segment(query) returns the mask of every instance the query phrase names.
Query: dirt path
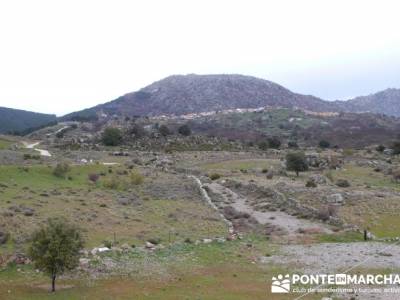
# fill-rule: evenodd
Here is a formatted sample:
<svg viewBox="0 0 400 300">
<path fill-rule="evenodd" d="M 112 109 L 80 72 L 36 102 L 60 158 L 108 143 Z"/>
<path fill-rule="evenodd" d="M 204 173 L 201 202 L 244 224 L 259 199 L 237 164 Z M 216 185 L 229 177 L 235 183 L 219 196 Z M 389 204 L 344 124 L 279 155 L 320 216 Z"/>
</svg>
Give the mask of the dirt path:
<svg viewBox="0 0 400 300">
<path fill-rule="evenodd" d="M 269 264 L 290 266 L 293 273 L 312 274 L 356 274 L 358 270 L 366 270 L 359 273 L 364 275 L 371 274 L 382 274 L 383 270 L 391 270 L 397 274 L 400 267 L 400 245 L 375 242 L 357 242 L 355 243 L 330 243 L 306 245 L 285 245 L 280 248 L 279 254 L 260 258 L 261 264 Z M 360 300 L 386 300 L 399 299 L 396 294 L 376 292 L 369 292 L 360 294 L 348 293 L 344 293 L 332 295 L 333 299 L 338 299 L 349 300 L 353 299 Z M 365 286 L 355 285 L 350 287 L 356 288 L 365 287 L 373 288 L 370 286 Z M 381 288 L 397 287 L 398 286 L 375 286 Z M 308 299 L 306 295 L 297 295 L 304 297 L 300 299 Z"/>
<path fill-rule="evenodd" d="M 308 229 L 317 229 L 322 232 L 328 233 L 332 232 L 328 227 L 321 223 L 312 222 L 308 220 L 296 218 L 284 212 L 276 211 L 266 211 L 264 212 L 258 211 L 246 203 L 246 198 L 239 195 L 228 188 L 216 182 L 204 185 L 212 191 L 211 192 L 220 196 L 223 200 L 222 202 L 235 208 L 237 211 L 247 213 L 254 217 L 260 224 L 270 224 L 278 226 L 286 230 L 289 235 L 297 233 L 300 228 L 307 230 Z"/>
<path fill-rule="evenodd" d="M 305 245 L 286 245 L 281 247 L 278 255 L 273 255 L 269 257 L 262 257 L 261 260 L 264 263 L 271 263 L 284 262 L 285 265 L 295 265 L 295 269 L 304 273 L 313 274 L 319 273 L 323 274 L 346 270 L 353 266 L 357 265 L 361 268 L 375 268 L 380 269 L 389 268 L 400 269 L 400 245 L 375 242 L 355 242 L 353 243 L 329 243 Z"/>
<path fill-rule="evenodd" d="M 229 220 L 225 218 L 225 216 L 221 213 L 220 212 L 218 208 L 212 201 L 204 187 L 199 178 L 195 177 L 197 176 L 190 175 L 189 177 L 194 179 L 199 188 L 203 198 L 213 209 L 217 211 L 223 221 L 227 224 L 229 233 L 233 233 L 234 231 L 233 224 Z"/>
<path fill-rule="evenodd" d="M 52 156 L 50 152 L 47 150 L 35 148 L 36 146 L 40 144 L 40 142 L 31 143 L 23 142 L 24 146 L 28 149 L 32 149 L 39 152 L 41 156 L 51 157 Z"/>
</svg>

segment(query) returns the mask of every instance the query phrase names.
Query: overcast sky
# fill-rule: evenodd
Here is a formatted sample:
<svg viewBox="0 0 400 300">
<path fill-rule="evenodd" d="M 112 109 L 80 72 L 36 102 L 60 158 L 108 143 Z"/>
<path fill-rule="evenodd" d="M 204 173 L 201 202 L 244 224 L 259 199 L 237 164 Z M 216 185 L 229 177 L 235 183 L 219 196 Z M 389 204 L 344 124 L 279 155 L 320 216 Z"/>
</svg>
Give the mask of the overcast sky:
<svg viewBox="0 0 400 300">
<path fill-rule="evenodd" d="M 0 0 L 0 106 L 4 106 L 49 113 L 63 114 L 112 100 L 121 95 L 138 89 L 171 74 L 207 73 L 237 73 L 256 76 L 276 82 L 296 92 L 315 95 L 325 99 L 346 99 L 354 96 L 372 93 L 390 87 L 400 87 L 400 1 L 310 0 L 243 1 L 227 0 L 145 0 L 139 1 L 63 0 Z"/>
</svg>

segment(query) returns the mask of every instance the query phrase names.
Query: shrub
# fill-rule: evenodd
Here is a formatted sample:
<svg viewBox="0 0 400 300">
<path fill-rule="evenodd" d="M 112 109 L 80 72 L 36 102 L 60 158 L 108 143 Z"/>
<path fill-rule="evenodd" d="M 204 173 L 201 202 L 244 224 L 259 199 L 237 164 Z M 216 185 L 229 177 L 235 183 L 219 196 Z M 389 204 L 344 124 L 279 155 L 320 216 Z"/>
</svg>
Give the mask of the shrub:
<svg viewBox="0 0 400 300">
<path fill-rule="evenodd" d="M 281 145 L 281 141 L 277 138 L 279 137 L 271 137 L 273 138 L 268 138 L 268 146 L 271 148 L 275 149 L 279 149 Z"/>
<path fill-rule="evenodd" d="M 313 188 L 317 187 L 317 183 L 312 179 L 308 179 L 305 186 L 307 187 L 311 187 Z"/>
<path fill-rule="evenodd" d="M 23 158 L 25 159 L 23 160 L 35 159 L 33 160 L 38 160 L 40 159 L 40 155 L 28 154 L 24 154 Z"/>
<path fill-rule="evenodd" d="M 382 152 L 387 148 L 383 145 L 381 144 L 379 145 L 374 149 L 378 152 Z"/>
<path fill-rule="evenodd" d="M 259 149 L 264 151 L 267 150 L 269 145 L 267 141 L 263 141 L 259 143 L 258 146 Z"/>
<path fill-rule="evenodd" d="M 288 144 L 288 148 L 296 149 L 299 148 L 299 147 L 296 141 L 289 141 Z"/>
<path fill-rule="evenodd" d="M 64 162 L 62 163 L 58 163 L 54 169 L 53 170 L 53 175 L 60 178 L 65 178 L 67 173 L 70 171 L 70 167 L 68 163 Z"/>
<path fill-rule="evenodd" d="M 122 134 L 120 130 L 117 128 L 110 127 L 106 128 L 102 134 L 102 141 L 104 145 L 109 146 L 116 146 L 121 144 L 122 140 Z"/>
<path fill-rule="evenodd" d="M 135 124 L 130 128 L 129 133 L 132 135 L 134 135 L 134 137 L 139 139 L 144 137 L 145 135 L 146 137 L 146 131 L 143 126 L 136 124 Z"/>
<path fill-rule="evenodd" d="M 344 179 L 339 179 L 336 181 L 336 185 L 339 187 L 350 187 L 350 184 L 348 180 Z"/>
<path fill-rule="evenodd" d="M 91 182 L 96 183 L 99 179 L 100 176 L 99 175 L 95 173 L 92 173 L 88 175 L 88 178 Z"/>
<path fill-rule="evenodd" d="M 323 149 L 329 148 L 330 147 L 330 143 L 329 142 L 325 140 L 321 140 L 319 143 L 319 147 Z"/>
<path fill-rule="evenodd" d="M 319 209 L 317 213 L 317 218 L 323 221 L 328 221 L 331 217 L 335 217 L 337 214 L 337 207 L 333 205 L 327 205 L 329 206 L 325 206 Z"/>
<path fill-rule="evenodd" d="M 151 238 L 147 240 L 148 242 L 154 245 L 157 245 L 161 243 L 161 239 L 159 238 Z"/>
<path fill-rule="evenodd" d="M 209 177 L 211 180 L 216 180 L 222 177 L 221 176 L 221 175 L 217 173 L 212 173 L 214 174 L 210 174 Z"/>
<path fill-rule="evenodd" d="M 178 128 L 178 133 L 184 136 L 189 136 L 191 135 L 191 131 L 190 127 L 186 124 L 183 125 Z"/>
<path fill-rule="evenodd" d="M 104 240 L 103 243 L 104 246 L 108 248 L 111 248 L 113 244 L 113 242 L 109 240 Z"/>
<path fill-rule="evenodd" d="M 344 149 L 343 152 L 343 154 L 346 156 L 352 156 L 354 154 L 354 150 L 352 149 L 346 148 L 348 149 Z"/>
<path fill-rule="evenodd" d="M 118 189 L 120 186 L 120 180 L 115 176 L 111 176 L 113 177 L 110 177 L 105 180 L 104 179 L 103 185 L 105 188 L 112 189 Z"/>
<path fill-rule="evenodd" d="M 171 132 L 169 128 L 165 125 L 161 125 L 158 130 L 161 135 L 163 136 L 167 136 L 171 134 Z"/>
<path fill-rule="evenodd" d="M 286 155 L 286 167 L 288 171 L 293 171 L 297 174 L 295 175 L 298 176 L 300 171 L 301 172 L 309 170 L 308 169 L 308 165 L 304 152 L 291 152 Z"/>
<path fill-rule="evenodd" d="M 267 173 L 268 172 L 268 168 L 263 168 L 262 171 L 262 173 Z"/>
<path fill-rule="evenodd" d="M 394 142 L 392 146 L 394 156 L 395 155 L 396 155 L 400 154 L 400 141 L 396 141 L 398 142 Z"/>
<path fill-rule="evenodd" d="M 334 181 L 333 172 L 331 171 L 327 171 L 324 173 L 325 177 L 326 177 L 332 182 Z"/>
<path fill-rule="evenodd" d="M 392 176 L 394 181 L 399 182 L 400 182 L 400 169 L 398 169 L 393 171 L 392 172 Z"/>
<path fill-rule="evenodd" d="M 131 183 L 135 185 L 139 185 L 143 183 L 144 181 L 144 176 L 139 173 L 134 171 L 134 172 L 131 173 L 130 178 Z"/>
</svg>

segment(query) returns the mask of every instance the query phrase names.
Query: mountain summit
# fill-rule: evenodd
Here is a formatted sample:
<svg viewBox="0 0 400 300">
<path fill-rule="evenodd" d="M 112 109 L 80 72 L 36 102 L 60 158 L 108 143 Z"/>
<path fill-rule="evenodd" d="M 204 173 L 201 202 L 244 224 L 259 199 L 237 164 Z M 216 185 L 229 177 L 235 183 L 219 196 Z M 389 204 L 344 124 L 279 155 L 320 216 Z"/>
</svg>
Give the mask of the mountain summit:
<svg viewBox="0 0 400 300">
<path fill-rule="evenodd" d="M 101 112 L 111 115 L 140 116 L 176 115 L 231 109 L 269 107 L 280 108 L 297 108 L 317 112 L 363 112 L 380 113 L 400 117 L 400 90 L 394 89 L 389 89 L 372 95 L 360 97 L 346 101 L 325 101 L 314 96 L 295 93 L 273 82 L 266 80 L 249 76 L 224 74 L 218 75 L 202 75 L 190 74 L 188 75 L 173 75 L 151 84 L 138 91 L 126 94 L 110 102 L 66 115 L 61 119 L 69 119 L 90 118 Z"/>
<path fill-rule="evenodd" d="M 257 108 L 266 106 L 292 108 L 296 107 L 316 111 L 330 111 L 335 110 L 335 106 L 328 102 L 312 96 L 297 94 L 273 82 L 249 76 L 237 75 L 191 75 L 174 75 L 153 83 L 137 92 L 129 93 L 115 100 L 83 111 L 70 114 L 65 117 L 83 116 L 102 111 L 108 114 L 152 116 L 159 115 L 177 115 L 240 108 Z"/>
</svg>

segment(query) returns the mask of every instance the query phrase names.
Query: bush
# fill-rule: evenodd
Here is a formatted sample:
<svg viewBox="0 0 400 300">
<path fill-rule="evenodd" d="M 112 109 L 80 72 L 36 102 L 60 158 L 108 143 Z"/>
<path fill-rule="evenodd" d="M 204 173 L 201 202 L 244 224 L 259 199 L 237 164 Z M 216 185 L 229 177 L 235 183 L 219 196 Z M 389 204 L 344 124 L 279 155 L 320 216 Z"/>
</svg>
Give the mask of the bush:
<svg viewBox="0 0 400 300">
<path fill-rule="evenodd" d="M 301 172 L 309 170 L 308 169 L 308 165 L 304 152 L 291 152 L 286 155 L 286 167 L 288 171 L 293 171 L 297 174 L 295 175 L 298 176 L 300 171 Z"/>
<path fill-rule="evenodd" d="M 139 173 L 134 171 L 134 172 L 131 173 L 130 178 L 131 183 L 135 185 L 139 185 L 143 183 L 144 181 L 144 176 Z"/>
<path fill-rule="evenodd" d="M 319 147 L 323 149 L 329 148 L 330 147 L 330 143 L 329 142 L 325 140 L 321 140 L 319 143 Z"/>
<path fill-rule="evenodd" d="M 268 150 L 268 143 L 267 141 L 263 141 L 259 143 L 258 146 L 259 149 L 264 151 Z"/>
<path fill-rule="evenodd" d="M 396 141 L 398 142 L 394 142 L 392 146 L 394 156 L 395 155 L 396 155 L 400 154 L 400 141 Z"/>
<path fill-rule="evenodd" d="M 154 245 L 157 245 L 161 243 L 161 239 L 159 238 L 151 238 L 146 241 Z"/>
<path fill-rule="evenodd" d="M 279 149 L 281 145 L 281 141 L 276 137 L 271 137 L 273 138 L 268 138 L 268 146 L 273 149 Z"/>
<path fill-rule="evenodd" d="M 110 249 L 112 248 L 113 244 L 113 242 L 109 240 L 104 240 L 103 243 L 104 246 Z"/>
<path fill-rule="evenodd" d="M 350 187 L 350 184 L 348 180 L 344 179 L 338 179 L 336 183 L 337 186 L 340 187 Z"/>
<path fill-rule="evenodd" d="M 24 154 L 23 156 L 24 160 L 35 159 L 33 160 L 38 160 L 40 159 L 40 155 L 28 154 Z"/>
<path fill-rule="evenodd" d="M 268 168 L 263 168 L 262 171 L 262 173 L 268 173 Z"/>
<path fill-rule="evenodd" d="M 333 172 L 331 171 L 327 171 L 324 173 L 325 177 L 327 177 L 332 183 L 334 180 Z"/>
<path fill-rule="evenodd" d="M 111 176 L 113 177 L 110 177 L 105 180 L 104 179 L 103 185 L 105 188 L 112 189 L 117 189 L 119 188 L 121 183 L 119 179 L 115 176 Z"/>
<path fill-rule="evenodd" d="M 121 144 L 122 142 L 122 134 L 120 130 L 121 129 L 111 127 L 107 127 L 102 134 L 102 141 L 104 145 L 109 146 L 116 146 Z"/>
<path fill-rule="evenodd" d="M 308 179 L 308 181 L 307 181 L 305 186 L 307 187 L 311 187 L 313 188 L 317 187 L 317 183 L 312 179 Z"/>
<path fill-rule="evenodd" d="M 400 182 L 400 169 L 398 169 L 393 171 L 392 172 L 392 176 L 394 181 L 396 182 Z"/>
<path fill-rule="evenodd" d="M 161 125 L 158 130 L 161 135 L 165 137 L 166 136 L 170 135 L 171 133 L 170 129 L 165 125 Z"/>
<path fill-rule="evenodd" d="M 382 152 L 387 148 L 383 145 L 381 144 L 379 145 L 374 149 L 378 152 Z"/>
<path fill-rule="evenodd" d="M 288 148 L 296 149 L 299 148 L 299 147 L 296 141 L 289 141 L 288 144 Z"/>
<path fill-rule="evenodd" d="M 352 149 L 346 148 L 348 149 L 344 149 L 343 152 L 343 154 L 346 156 L 350 156 L 354 155 L 354 150 Z"/>
<path fill-rule="evenodd" d="M 319 209 L 317 213 L 317 218 L 323 221 L 327 221 L 332 217 L 338 216 L 337 215 L 337 207 L 333 205 L 329 205 Z"/>
<path fill-rule="evenodd" d="M 99 175 L 95 173 L 92 173 L 88 175 L 88 178 L 91 182 L 96 183 L 99 179 L 100 176 Z"/>
<path fill-rule="evenodd" d="M 211 180 L 216 180 L 222 177 L 221 176 L 221 175 L 217 173 L 212 173 L 214 174 L 210 174 L 209 177 Z"/>
<path fill-rule="evenodd" d="M 136 124 L 135 124 L 130 128 L 129 133 L 129 134 L 133 135 L 135 138 L 139 139 L 144 137 L 145 135 L 146 137 L 146 131 L 143 126 Z"/>
<path fill-rule="evenodd" d="M 191 131 L 190 127 L 186 124 L 181 126 L 178 128 L 178 133 L 184 136 L 189 136 L 191 135 Z"/>
<path fill-rule="evenodd" d="M 68 163 L 64 162 L 62 163 L 58 163 L 54 169 L 53 170 L 53 175 L 60 178 L 65 178 L 67 173 L 70 171 L 70 167 Z"/>
</svg>

